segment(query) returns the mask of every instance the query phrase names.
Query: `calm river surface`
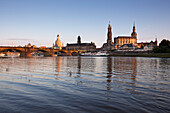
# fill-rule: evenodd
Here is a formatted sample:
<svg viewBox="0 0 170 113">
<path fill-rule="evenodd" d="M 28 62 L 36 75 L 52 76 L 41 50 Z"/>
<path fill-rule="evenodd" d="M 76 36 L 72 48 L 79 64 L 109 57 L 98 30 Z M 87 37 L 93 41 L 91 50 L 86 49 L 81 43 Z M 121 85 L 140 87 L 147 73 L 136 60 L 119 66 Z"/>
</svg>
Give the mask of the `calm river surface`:
<svg viewBox="0 0 170 113">
<path fill-rule="evenodd" d="M 24 58 L 10 58 L 0 59 L 0 113 L 52 113 L 54 112 L 59 113 L 96 113 L 127 112 L 129 113 L 160 112 L 170 112 L 170 58 L 153 58 L 131 57 L 77 57 L 69 56 L 67 57 L 53 57 L 31 58 L 26 59 Z"/>
</svg>

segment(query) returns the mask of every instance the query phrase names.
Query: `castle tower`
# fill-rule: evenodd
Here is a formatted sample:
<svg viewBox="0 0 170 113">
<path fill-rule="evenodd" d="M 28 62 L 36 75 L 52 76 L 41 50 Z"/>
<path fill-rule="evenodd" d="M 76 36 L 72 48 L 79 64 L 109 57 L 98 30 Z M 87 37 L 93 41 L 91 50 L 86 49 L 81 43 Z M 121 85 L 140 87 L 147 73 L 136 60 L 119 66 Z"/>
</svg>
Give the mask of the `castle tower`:
<svg viewBox="0 0 170 113">
<path fill-rule="evenodd" d="M 112 33 L 111 29 L 112 29 L 110 24 L 110 20 L 109 23 L 107 36 L 107 44 L 110 45 L 112 44 Z"/>
<path fill-rule="evenodd" d="M 77 44 L 80 45 L 81 45 L 81 37 L 79 35 L 77 39 Z"/>
<path fill-rule="evenodd" d="M 57 39 L 55 43 L 55 47 L 59 47 L 57 48 L 61 49 L 61 42 L 59 38 L 59 35 L 57 35 Z"/>
</svg>

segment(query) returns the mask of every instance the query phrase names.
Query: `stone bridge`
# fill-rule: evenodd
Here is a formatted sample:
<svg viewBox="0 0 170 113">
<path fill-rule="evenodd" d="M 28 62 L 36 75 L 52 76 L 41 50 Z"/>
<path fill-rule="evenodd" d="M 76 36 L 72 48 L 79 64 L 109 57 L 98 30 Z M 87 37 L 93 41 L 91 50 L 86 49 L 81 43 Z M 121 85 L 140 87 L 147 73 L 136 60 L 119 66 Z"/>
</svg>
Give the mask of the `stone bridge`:
<svg viewBox="0 0 170 113">
<path fill-rule="evenodd" d="M 38 51 L 43 52 L 45 57 L 50 56 L 54 56 L 56 52 L 61 52 L 62 55 L 65 55 L 70 56 L 76 54 L 78 54 L 78 51 L 68 50 L 62 50 L 50 48 L 43 48 L 39 47 L 41 48 L 26 47 L 18 47 L 4 46 L 0 46 L 0 53 L 4 52 L 13 51 L 19 52 L 21 57 L 32 57 L 32 54 L 31 53 Z"/>
</svg>

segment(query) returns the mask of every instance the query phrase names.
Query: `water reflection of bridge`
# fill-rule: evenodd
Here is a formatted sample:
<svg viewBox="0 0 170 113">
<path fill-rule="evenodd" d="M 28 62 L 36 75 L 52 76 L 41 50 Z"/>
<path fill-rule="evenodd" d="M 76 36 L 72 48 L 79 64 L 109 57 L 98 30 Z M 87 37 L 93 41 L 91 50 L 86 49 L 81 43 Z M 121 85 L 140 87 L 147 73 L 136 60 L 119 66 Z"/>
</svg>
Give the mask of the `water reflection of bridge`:
<svg viewBox="0 0 170 113">
<path fill-rule="evenodd" d="M 10 51 L 14 51 L 20 53 L 20 56 L 23 57 L 32 57 L 32 53 L 35 52 L 39 51 L 42 52 L 43 52 L 44 56 L 55 56 L 56 53 L 59 52 L 62 54 L 60 55 L 66 55 L 70 56 L 71 55 L 79 53 L 77 52 L 79 51 L 67 50 L 62 50 L 50 48 L 43 48 L 39 47 L 41 48 L 26 47 L 16 47 L 4 46 L 0 46 L 0 53 L 4 53 Z"/>
</svg>

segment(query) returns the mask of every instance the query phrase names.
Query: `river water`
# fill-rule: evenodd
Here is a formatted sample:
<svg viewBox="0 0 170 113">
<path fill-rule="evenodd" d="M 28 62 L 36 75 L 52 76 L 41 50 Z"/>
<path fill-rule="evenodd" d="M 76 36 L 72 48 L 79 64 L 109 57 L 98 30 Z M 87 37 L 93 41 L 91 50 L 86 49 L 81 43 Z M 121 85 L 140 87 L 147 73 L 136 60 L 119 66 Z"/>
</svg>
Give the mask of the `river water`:
<svg viewBox="0 0 170 113">
<path fill-rule="evenodd" d="M 133 112 L 137 113 L 152 112 L 170 112 L 170 58 L 155 58 L 133 57 L 83 57 L 70 56 L 66 57 L 53 57 L 31 58 L 10 58 L 0 59 L 0 113 L 51 113 L 55 112 L 58 113 L 100 113 L 123 112 L 131 113 Z"/>
</svg>

